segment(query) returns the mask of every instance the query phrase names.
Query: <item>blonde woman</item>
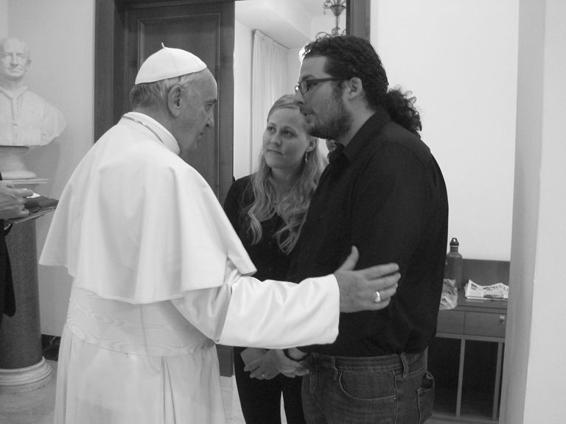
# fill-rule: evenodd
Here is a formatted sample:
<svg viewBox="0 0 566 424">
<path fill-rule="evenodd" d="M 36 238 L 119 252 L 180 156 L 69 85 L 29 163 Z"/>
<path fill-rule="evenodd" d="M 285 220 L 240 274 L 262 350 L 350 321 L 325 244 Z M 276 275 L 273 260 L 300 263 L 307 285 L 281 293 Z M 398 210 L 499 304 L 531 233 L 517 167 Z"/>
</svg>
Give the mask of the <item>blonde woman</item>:
<svg viewBox="0 0 566 424">
<path fill-rule="evenodd" d="M 324 165 L 324 160 L 317 147 L 317 139 L 308 135 L 308 126 L 293 95 L 284 95 L 274 103 L 268 114 L 258 170 L 253 174 L 237 180 L 232 186 L 225 201 L 225 210 L 257 269 L 255 277 L 261 280 L 285 280 L 289 261 L 289 253 L 293 250 L 306 217 L 311 197 L 314 192 Z M 235 373 L 242 410 L 247 424 L 280 423 L 280 399 L 283 394 L 287 423 L 292 424 L 303 424 L 304 420 L 301 401 L 301 377 L 290 378 L 280 373 L 285 368 L 290 371 L 288 375 L 301 374 L 301 366 L 285 356 L 281 351 L 252 349 L 234 348 Z"/>
</svg>

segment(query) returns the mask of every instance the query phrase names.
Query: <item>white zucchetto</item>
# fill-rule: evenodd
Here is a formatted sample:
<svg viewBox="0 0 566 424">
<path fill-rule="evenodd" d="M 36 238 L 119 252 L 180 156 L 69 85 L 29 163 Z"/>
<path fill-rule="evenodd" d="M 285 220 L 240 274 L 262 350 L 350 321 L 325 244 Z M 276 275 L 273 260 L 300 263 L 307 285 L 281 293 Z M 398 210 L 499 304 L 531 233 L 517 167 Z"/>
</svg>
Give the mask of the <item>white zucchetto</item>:
<svg viewBox="0 0 566 424">
<path fill-rule="evenodd" d="M 181 49 L 165 47 L 162 43 L 162 49 L 151 55 L 143 62 L 138 72 L 134 84 L 149 83 L 202 71 L 207 68 L 206 64 L 199 58 L 195 55 L 187 51 Z"/>
</svg>

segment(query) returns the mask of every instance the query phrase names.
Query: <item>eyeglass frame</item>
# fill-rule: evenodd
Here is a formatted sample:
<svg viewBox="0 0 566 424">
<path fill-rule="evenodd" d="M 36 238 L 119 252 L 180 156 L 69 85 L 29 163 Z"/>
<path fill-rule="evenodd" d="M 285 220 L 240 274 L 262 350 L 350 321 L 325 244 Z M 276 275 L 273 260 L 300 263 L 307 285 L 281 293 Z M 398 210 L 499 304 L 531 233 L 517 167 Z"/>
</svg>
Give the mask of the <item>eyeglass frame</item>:
<svg viewBox="0 0 566 424">
<path fill-rule="evenodd" d="M 305 79 L 297 83 L 294 88 L 295 93 L 300 92 L 302 96 L 309 92 L 313 88 L 320 83 L 328 81 L 343 81 L 346 79 L 342 78 L 330 77 L 320 78 Z M 305 89 L 301 89 L 304 85 Z"/>
</svg>

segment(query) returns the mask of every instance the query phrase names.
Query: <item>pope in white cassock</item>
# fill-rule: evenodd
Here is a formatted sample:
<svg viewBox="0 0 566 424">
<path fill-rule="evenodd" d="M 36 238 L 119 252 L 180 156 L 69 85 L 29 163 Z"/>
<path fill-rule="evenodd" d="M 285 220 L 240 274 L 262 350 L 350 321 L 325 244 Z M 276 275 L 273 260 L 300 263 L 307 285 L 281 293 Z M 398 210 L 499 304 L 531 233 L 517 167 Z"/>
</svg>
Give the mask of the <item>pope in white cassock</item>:
<svg viewBox="0 0 566 424">
<path fill-rule="evenodd" d="M 394 264 L 353 271 L 355 252 L 336 273 L 297 284 L 270 281 L 268 285 L 251 277 L 255 269 L 207 182 L 178 155 L 196 146 L 206 128 L 213 125 L 217 91 L 216 82 L 204 63 L 189 52 L 165 47 L 143 62 L 130 95 L 134 112 L 126 113 L 119 122 L 100 138 L 76 168 L 62 194 L 40 260 L 41 264 L 65 266 L 74 281 L 59 354 L 55 416 L 55 424 L 145 424 L 178 423 L 213 424 L 225 422 L 215 344 L 276 348 L 333 342 L 338 333 L 339 311 L 348 312 L 385 308 L 395 291 L 399 275 Z"/>
</svg>

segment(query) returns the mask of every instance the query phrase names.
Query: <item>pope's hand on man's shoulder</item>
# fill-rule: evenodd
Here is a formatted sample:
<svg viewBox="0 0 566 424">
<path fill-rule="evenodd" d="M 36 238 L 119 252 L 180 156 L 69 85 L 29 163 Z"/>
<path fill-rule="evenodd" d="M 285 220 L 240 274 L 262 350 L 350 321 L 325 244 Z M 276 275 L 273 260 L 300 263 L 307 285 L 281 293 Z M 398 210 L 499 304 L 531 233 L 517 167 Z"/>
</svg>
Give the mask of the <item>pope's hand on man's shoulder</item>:
<svg viewBox="0 0 566 424">
<path fill-rule="evenodd" d="M 391 297 L 394 295 L 397 289 L 397 283 L 400 277 L 398 265 L 394 263 L 374 266 L 367 268 L 353 271 L 359 257 L 358 251 L 356 247 L 352 247 L 351 253 L 341 266 L 333 273 L 337 280 L 340 292 L 340 312 L 355 312 L 365 310 L 379 310 L 385 308 L 390 302 Z"/>
</svg>

